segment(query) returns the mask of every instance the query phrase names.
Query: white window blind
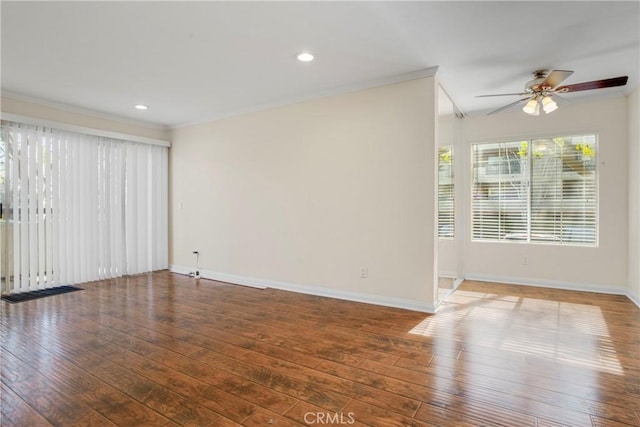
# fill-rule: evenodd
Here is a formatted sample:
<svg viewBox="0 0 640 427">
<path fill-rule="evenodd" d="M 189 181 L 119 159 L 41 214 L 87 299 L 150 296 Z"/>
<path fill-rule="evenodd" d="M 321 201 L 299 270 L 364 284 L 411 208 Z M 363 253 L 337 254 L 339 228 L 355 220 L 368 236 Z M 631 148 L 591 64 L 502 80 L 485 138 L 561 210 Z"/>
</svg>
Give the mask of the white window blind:
<svg viewBox="0 0 640 427">
<path fill-rule="evenodd" d="M 474 240 L 519 241 L 554 244 L 597 245 L 597 191 L 596 168 L 596 135 L 575 136 L 486 144 L 473 144 L 472 149 L 473 172 L 472 231 Z"/>
<path fill-rule="evenodd" d="M 2 141 L 5 151 L 4 163 L 5 173 L 3 196 L 1 276 L 3 280 L 3 292 L 20 292 L 78 283 L 167 268 L 168 264 L 167 243 L 167 148 L 10 122 L 2 122 Z"/>
<path fill-rule="evenodd" d="M 438 234 L 439 238 L 453 238 L 455 233 L 455 204 L 454 181 L 453 146 L 446 146 L 444 147 L 439 147 L 438 174 Z"/>
<path fill-rule="evenodd" d="M 596 244 L 597 224 L 596 183 L 596 135 L 562 137 L 547 139 L 532 140 L 531 201 L 531 240 L 576 244 Z"/>
</svg>

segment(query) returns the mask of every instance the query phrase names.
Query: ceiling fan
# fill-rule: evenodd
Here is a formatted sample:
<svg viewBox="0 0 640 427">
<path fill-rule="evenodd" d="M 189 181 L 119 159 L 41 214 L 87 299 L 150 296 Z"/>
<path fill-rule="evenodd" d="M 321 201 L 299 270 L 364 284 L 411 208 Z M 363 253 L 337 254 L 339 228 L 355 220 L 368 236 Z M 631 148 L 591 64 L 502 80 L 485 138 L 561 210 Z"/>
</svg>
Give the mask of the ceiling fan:
<svg viewBox="0 0 640 427">
<path fill-rule="evenodd" d="M 557 104 L 551 97 L 560 94 L 589 90 L 606 88 L 626 85 L 629 76 L 624 76 L 607 79 L 586 82 L 562 86 L 557 86 L 571 75 L 574 71 L 562 70 L 536 70 L 532 74 L 534 78 L 525 84 L 524 92 L 518 93 L 513 93 L 489 95 L 481 95 L 476 97 L 513 96 L 523 96 L 525 97 L 495 110 L 487 114 L 494 114 L 515 107 L 522 103 L 526 102 L 523 108 L 524 112 L 531 115 L 539 116 L 541 107 L 547 115 L 558 108 Z"/>
</svg>

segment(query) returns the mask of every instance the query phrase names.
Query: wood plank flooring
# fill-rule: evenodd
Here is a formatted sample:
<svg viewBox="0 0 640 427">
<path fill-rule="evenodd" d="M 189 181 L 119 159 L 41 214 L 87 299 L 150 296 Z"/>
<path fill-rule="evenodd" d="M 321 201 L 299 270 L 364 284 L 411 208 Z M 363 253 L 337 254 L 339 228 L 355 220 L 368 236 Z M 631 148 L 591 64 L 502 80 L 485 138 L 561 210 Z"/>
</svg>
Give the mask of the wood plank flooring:
<svg viewBox="0 0 640 427">
<path fill-rule="evenodd" d="M 627 297 L 465 281 L 435 316 L 419 313 L 268 289 L 260 290 L 162 272 L 87 284 L 83 291 L 15 304 L 1 303 L 1 426 L 299 426 L 303 425 L 400 426 L 511 426 L 515 427 L 598 426 L 640 426 L 640 311 Z"/>
</svg>

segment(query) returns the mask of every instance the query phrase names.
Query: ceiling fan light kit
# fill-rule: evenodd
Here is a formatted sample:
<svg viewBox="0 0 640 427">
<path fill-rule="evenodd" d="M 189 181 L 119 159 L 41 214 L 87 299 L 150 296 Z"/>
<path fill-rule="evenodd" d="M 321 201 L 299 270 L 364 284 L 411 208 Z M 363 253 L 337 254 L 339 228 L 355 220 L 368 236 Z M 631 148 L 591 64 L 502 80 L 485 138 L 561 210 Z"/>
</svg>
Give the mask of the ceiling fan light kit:
<svg viewBox="0 0 640 427">
<path fill-rule="evenodd" d="M 540 106 L 537 98 L 532 98 L 527 102 L 523 108 L 524 112 L 530 115 L 538 116 L 540 113 Z"/>
<path fill-rule="evenodd" d="M 541 102 L 542 102 L 543 109 L 547 115 L 554 111 L 558 109 L 557 103 L 549 96 L 544 96 L 546 97 L 543 97 Z"/>
<path fill-rule="evenodd" d="M 560 83 L 573 74 L 573 71 L 565 70 L 538 70 L 533 73 L 533 79 L 526 83 L 524 92 L 516 93 L 489 95 L 482 95 L 478 97 L 509 96 L 523 96 L 525 97 L 502 107 L 489 113 L 494 114 L 511 108 L 519 105 L 524 102 L 526 103 L 522 109 L 525 113 L 535 116 L 540 115 L 540 108 L 544 110 L 545 114 L 549 114 L 558 109 L 557 103 L 553 100 L 552 96 L 561 93 L 570 93 L 580 91 L 622 86 L 626 85 L 629 76 L 622 76 L 608 79 L 586 82 L 563 86 L 558 86 Z"/>
<path fill-rule="evenodd" d="M 545 114 L 549 114 L 558 109 L 557 103 L 548 95 L 542 96 L 537 96 L 529 100 L 524 106 L 522 110 L 526 113 L 530 115 L 536 116 L 540 115 L 540 110 L 541 106 L 545 113 Z"/>
</svg>

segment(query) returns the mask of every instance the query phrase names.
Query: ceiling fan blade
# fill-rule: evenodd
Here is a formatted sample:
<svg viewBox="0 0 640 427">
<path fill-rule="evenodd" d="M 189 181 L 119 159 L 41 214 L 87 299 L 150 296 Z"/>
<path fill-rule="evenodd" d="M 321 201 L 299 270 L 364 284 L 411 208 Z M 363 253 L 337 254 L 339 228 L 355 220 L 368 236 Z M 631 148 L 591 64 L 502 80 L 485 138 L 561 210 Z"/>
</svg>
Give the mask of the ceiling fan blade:
<svg viewBox="0 0 640 427">
<path fill-rule="evenodd" d="M 482 95 L 476 96 L 476 98 L 485 97 L 507 96 L 520 96 L 529 95 L 529 93 L 525 93 L 516 93 L 498 94 Z"/>
<path fill-rule="evenodd" d="M 490 115 L 509 109 L 514 107 L 520 104 L 524 101 L 531 99 L 531 97 L 527 97 L 506 105 L 488 113 L 488 115 Z"/>
<path fill-rule="evenodd" d="M 619 77 L 601 80 L 592 81 L 557 87 L 556 91 L 561 93 L 574 92 L 588 90 L 599 89 L 613 87 L 622 86 L 626 85 L 628 79 L 628 75 Z"/>
<path fill-rule="evenodd" d="M 563 81 L 575 72 L 568 70 L 552 70 L 548 75 L 543 82 L 539 84 L 539 87 L 554 88 Z"/>
</svg>

